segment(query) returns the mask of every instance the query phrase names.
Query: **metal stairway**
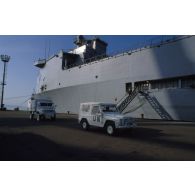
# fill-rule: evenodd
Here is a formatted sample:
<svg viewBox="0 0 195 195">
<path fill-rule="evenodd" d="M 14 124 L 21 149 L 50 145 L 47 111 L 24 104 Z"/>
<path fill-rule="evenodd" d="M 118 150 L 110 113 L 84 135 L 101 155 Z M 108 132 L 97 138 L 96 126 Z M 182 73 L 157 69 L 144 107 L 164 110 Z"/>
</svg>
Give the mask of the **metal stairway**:
<svg viewBox="0 0 195 195">
<path fill-rule="evenodd" d="M 139 92 L 139 91 L 136 87 L 130 94 L 126 95 L 118 102 L 117 107 L 120 113 L 121 111 L 121 114 L 130 103 L 137 95 Z"/>
<path fill-rule="evenodd" d="M 143 95 L 152 107 L 158 114 L 162 119 L 167 120 L 173 120 L 171 116 L 169 114 L 162 106 L 155 97 L 152 97 L 148 94 L 142 91 L 139 91 L 140 94 Z"/>
</svg>

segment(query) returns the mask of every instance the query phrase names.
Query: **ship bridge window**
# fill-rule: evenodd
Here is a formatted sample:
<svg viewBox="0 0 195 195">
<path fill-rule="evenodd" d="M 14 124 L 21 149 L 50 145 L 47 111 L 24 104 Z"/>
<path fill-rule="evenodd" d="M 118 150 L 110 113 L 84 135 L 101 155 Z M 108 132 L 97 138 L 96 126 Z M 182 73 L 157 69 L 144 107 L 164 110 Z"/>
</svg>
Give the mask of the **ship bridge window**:
<svg viewBox="0 0 195 195">
<path fill-rule="evenodd" d="M 74 65 L 78 63 L 77 62 L 78 55 L 74 54 L 66 53 L 63 54 L 62 65 L 62 70 L 68 69 L 73 67 L 77 65 Z"/>
</svg>

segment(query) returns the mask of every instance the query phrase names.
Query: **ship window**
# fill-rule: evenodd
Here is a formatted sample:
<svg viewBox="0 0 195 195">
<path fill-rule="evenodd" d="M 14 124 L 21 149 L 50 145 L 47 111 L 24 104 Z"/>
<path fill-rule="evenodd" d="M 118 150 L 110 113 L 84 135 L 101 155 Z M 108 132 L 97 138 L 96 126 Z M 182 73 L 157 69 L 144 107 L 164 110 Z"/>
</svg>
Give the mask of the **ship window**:
<svg viewBox="0 0 195 195">
<path fill-rule="evenodd" d="M 195 78 L 184 78 L 186 79 L 182 79 L 181 82 L 181 87 L 184 88 L 195 88 Z"/>
<path fill-rule="evenodd" d="M 40 89 L 42 93 L 44 90 L 44 85 L 42 85 Z"/>
<path fill-rule="evenodd" d="M 135 87 L 139 89 L 140 90 L 148 90 L 149 88 L 149 81 L 144 81 L 142 82 L 137 82 L 135 83 Z"/>
<path fill-rule="evenodd" d="M 126 83 L 126 91 L 127 93 L 131 93 L 132 91 L 132 83 Z"/>
<path fill-rule="evenodd" d="M 167 79 L 169 80 L 165 80 L 153 81 L 151 83 L 151 89 L 156 89 L 171 88 L 177 88 L 178 86 L 178 80 L 176 79 Z"/>
<path fill-rule="evenodd" d="M 63 59 L 62 66 L 62 68 L 63 70 L 68 69 L 72 67 L 73 67 L 73 63 L 74 61 L 70 59 L 66 58 L 67 59 Z"/>
<path fill-rule="evenodd" d="M 94 115 L 100 113 L 100 109 L 99 106 L 93 106 L 92 111 L 92 113 L 90 114 Z"/>
<path fill-rule="evenodd" d="M 76 66 L 76 60 L 77 62 L 78 55 L 74 54 L 64 53 L 62 61 L 62 68 L 63 70 L 72 68 L 72 67 Z"/>
</svg>

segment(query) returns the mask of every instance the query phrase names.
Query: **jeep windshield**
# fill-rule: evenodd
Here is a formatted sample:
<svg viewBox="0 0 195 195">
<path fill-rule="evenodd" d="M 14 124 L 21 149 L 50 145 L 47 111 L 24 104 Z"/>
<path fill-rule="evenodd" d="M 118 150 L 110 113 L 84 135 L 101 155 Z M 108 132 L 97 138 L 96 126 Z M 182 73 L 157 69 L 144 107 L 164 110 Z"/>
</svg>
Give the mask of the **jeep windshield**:
<svg viewBox="0 0 195 195">
<path fill-rule="evenodd" d="M 109 112 L 114 113 L 118 113 L 118 109 L 117 109 L 116 105 L 101 105 L 101 108 L 102 112 L 106 113 Z"/>
</svg>

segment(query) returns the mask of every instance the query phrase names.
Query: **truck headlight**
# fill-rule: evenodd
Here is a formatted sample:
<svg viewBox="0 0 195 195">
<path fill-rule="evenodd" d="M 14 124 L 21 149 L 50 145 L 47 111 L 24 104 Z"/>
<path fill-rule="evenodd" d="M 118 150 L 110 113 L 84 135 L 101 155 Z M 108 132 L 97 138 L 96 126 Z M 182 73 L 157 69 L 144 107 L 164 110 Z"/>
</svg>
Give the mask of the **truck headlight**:
<svg viewBox="0 0 195 195">
<path fill-rule="evenodd" d="M 120 126 L 120 120 L 116 120 L 115 123 L 116 128 L 117 127 Z"/>
<path fill-rule="evenodd" d="M 120 119 L 119 124 L 121 126 L 123 126 L 123 119 Z"/>
</svg>

